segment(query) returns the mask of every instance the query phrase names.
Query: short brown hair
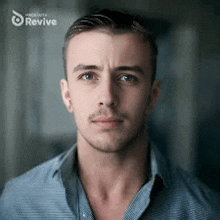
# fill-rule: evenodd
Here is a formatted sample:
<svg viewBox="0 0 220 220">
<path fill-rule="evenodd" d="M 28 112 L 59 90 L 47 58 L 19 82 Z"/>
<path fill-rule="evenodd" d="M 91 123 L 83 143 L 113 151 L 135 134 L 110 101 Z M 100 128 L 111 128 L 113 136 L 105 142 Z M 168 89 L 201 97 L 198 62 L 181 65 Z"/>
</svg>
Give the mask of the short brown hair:
<svg viewBox="0 0 220 220">
<path fill-rule="evenodd" d="M 149 21 L 141 17 L 136 15 L 132 15 L 124 12 L 106 9 L 105 9 L 98 12 L 87 15 L 80 18 L 73 23 L 68 30 L 65 36 L 65 41 L 63 49 L 63 56 L 65 76 L 67 80 L 66 61 L 66 51 L 70 40 L 75 36 L 83 32 L 85 32 L 100 29 L 104 29 L 109 31 L 114 34 L 135 33 L 143 37 L 144 41 L 149 43 L 151 48 L 152 56 L 152 62 L 153 68 L 151 80 L 152 84 L 155 79 L 156 75 L 156 60 L 158 52 L 157 46 L 155 42 L 155 37 L 150 29 Z"/>
</svg>

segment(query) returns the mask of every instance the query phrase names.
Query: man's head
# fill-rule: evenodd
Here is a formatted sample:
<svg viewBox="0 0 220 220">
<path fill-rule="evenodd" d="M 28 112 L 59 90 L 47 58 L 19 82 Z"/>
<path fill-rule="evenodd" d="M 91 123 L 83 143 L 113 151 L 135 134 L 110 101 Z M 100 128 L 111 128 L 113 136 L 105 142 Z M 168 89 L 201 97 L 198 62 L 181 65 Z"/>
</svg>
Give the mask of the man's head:
<svg viewBox="0 0 220 220">
<path fill-rule="evenodd" d="M 148 42 L 150 44 L 152 60 L 152 69 L 151 84 L 155 80 L 156 74 L 156 60 L 158 51 L 157 50 L 157 46 L 155 42 L 155 38 L 149 27 L 149 21 L 139 16 L 135 15 L 135 16 L 125 13 L 117 11 L 113 11 L 106 9 L 89 15 L 87 15 L 82 17 L 75 21 L 68 30 L 65 37 L 65 41 L 63 49 L 63 55 L 64 65 L 65 77 L 67 80 L 66 61 L 66 53 L 70 40 L 77 35 L 83 32 L 86 32 L 94 30 L 102 30 L 110 33 L 115 35 L 125 33 L 134 33 L 142 37 L 144 42 Z"/>
<path fill-rule="evenodd" d="M 160 82 L 156 81 L 152 84 L 152 73 L 154 69 L 153 63 L 156 59 L 157 50 L 154 42 L 146 30 L 130 19 L 128 22 L 125 15 L 115 12 L 104 11 L 107 15 L 93 15 L 93 21 L 89 20 L 90 16 L 85 17 L 75 22 L 66 36 L 65 63 L 66 67 L 67 79 L 61 79 L 61 88 L 63 100 L 69 112 L 74 114 L 77 127 L 77 139 L 78 145 L 89 146 L 100 151 L 109 152 L 118 152 L 135 142 L 143 131 L 145 120 L 145 116 L 150 113 L 157 100 L 159 93 Z M 113 25 L 113 20 L 122 20 L 123 24 L 117 23 Z M 116 15 L 112 19 L 108 18 L 112 13 Z M 93 28 L 97 22 L 101 27 Z M 107 28 L 105 23 L 111 23 Z M 125 17 L 116 18 L 120 15 Z M 105 21 L 101 26 L 103 18 Z"/>
</svg>

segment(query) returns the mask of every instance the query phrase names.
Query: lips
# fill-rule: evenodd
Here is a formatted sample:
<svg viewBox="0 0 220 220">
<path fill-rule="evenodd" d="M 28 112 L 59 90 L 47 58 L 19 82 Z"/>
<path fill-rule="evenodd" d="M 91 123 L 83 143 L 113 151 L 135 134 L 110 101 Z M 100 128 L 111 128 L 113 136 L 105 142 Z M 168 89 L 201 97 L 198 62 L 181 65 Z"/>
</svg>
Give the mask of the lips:
<svg viewBox="0 0 220 220">
<path fill-rule="evenodd" d="M 95 124 L 95 125 L 105 129 L 109 129 L 115 127 L 116 127 L 122 124 L 123 120 L 119 118 L 113 117 L 99 117 L 91 121 Z"/>
</svg>

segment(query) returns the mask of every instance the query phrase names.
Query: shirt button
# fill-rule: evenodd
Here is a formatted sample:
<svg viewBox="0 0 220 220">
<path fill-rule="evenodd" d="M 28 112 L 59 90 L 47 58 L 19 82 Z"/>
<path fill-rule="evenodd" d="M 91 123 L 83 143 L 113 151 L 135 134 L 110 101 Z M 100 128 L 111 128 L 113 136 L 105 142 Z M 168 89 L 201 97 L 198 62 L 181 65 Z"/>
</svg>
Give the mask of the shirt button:
<svg viewBox="0 0 220 220">
<path fill-rule="evenodd" d="M 83 215 L 84 219 L 86 215 L 84 213 Z"/>
</svg>

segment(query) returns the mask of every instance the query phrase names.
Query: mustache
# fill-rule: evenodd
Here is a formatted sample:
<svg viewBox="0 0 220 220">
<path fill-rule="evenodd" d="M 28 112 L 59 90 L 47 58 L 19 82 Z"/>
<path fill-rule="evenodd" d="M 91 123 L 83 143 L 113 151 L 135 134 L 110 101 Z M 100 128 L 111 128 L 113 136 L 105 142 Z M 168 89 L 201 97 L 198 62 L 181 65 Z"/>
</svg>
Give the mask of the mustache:
<svg viewBox="0 0 220 220">
<path fill-rule="evenodd" d="M 128 118 L 127 114 L 118 112 L 119 111 L 111 110 L 101 109 L 97 111 L 98 112 L 93 113 L 88 117 L 89 121 L 93 121 L 96 118 L 100 116 L 109 117 L 107 116 L 112 116 L 117 118 L 124 119 Z"/>
</svg>

